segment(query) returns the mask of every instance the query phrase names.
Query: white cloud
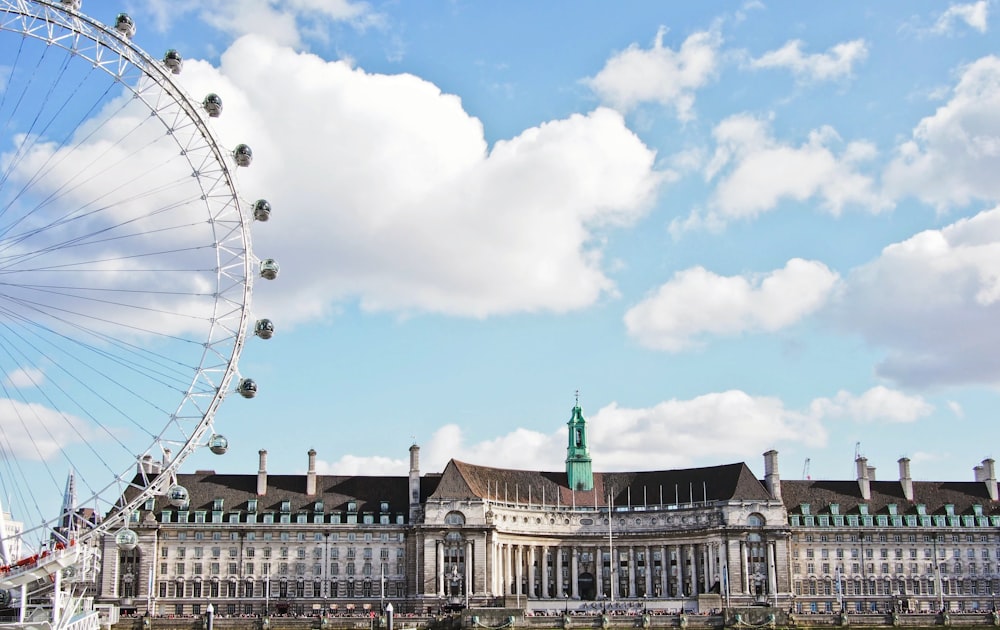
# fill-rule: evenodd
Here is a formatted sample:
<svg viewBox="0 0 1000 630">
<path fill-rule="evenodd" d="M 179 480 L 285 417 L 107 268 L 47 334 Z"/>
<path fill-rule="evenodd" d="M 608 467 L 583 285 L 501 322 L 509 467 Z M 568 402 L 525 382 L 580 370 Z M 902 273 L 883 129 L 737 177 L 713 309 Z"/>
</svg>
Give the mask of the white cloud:
<svg viewBox="0 0 1000 630">
<path fill-rule="evenodd" d="M 523 311 L 565 311 L 586 306 L 615 290 L 602 268 L 599 229 L 632 223 L 647 211 L 664 176 L 653 170 L 655 155 L 626 127 L 621 114 L 605 108 L 540 125 L 488 149 L 480 122 L 465 112 L 459 99 L 412 75 L 382 76 L 280 47 L 257 37 L 239 39 L 223 57 L 218 71 L 203 63 L 188 63 L 182 76 L 194 94 L 217 91 L 227 102 L 218 127 L 223 137 L 251 144 L 255 162 L 241 177 L 249 198 L 267 197 L 275 209 L 271 223 L 257 226 L 254 249 L 261 255 L 278 259 L 283 277 L 254 296 L 274 318 L 299 321 L 323 315 L 336 300 L 359 298 L 365 309 L 436 312 L 477 317 Z"/>
<path fill-rule="evenodd" d="M 6 374 L 5 385 L 15 388 L 22 388 L 39 387 L 45 382 L 45 374 L 43 370 L 35 368 L 18 368 Z"/>
<path fill-rule="evenodd" d="M 352 475 L 379 476 L 384 475 L 389 476 L 406 475 L 409 469 L 409 460 L 394 459 L 381 456 L 373 456 L 367 457 L 348 454 L 333 462 L 328 462 L 317 459 L 316 464 L 316 473 L 322 475 L 341 475 L 348 476 Z"/>
<path fill-rule="evenodd" d="M 680 120 L 692 119 L 696 91 L 707 84 L 716 74 L 721 36 L 715 31 L 697 32 L 687 37 L 677 52 L 663 45 L 666 29 L 662 26 L 658 31 L 652 49 L 643 49 L 635 44 L 611 57 L 599 73 L 584 82 L 605 102 L 625 113 L 643 103 L 651 102 L 674 107 Z"/>
<path fill-rule="evenodd" d="M 953 4 L 939 16 L 931 30 L 935 34 L 953 34 L 957 23 L 961 23 L 981 33 L 986 33 L 988 25 L 988 14 L 989 4 L 987 0 L 979 0 L 978 2 L 963 4 Z"/>
<path fill-rule="evenodd" d="M 1000 383 L 1000 357 L 995 351 L 1000 342 L 1000 258 L 1000 207 L 956 222 L 942 229 L 924 231 L 904 241 L 887 246 L 877 259 L 852 271 L 831 310 L 841 325 L 864 336 L 872 346 L 888 349 L 888 355 L 878 366 L 878 373 L 903 385 L 916 387 L 964 383 Z"/>
<path fill-rule="evenodd" d="M 781 269 L 765 274 L 723 277 L 698 266 L 676 273 L 670 281 L 660 286 L 654 294 L 628 310 L 624 319 L 629 334 L 645 346 L 670 351 L 678 351 L 701 344 L 708 335 L 734 336 L 747 332 L 764 331 L 771 332 L 794 324 L 821 307 L 838 282 L 838 275 L 820 262 L 792 259 Z"/>
<path fill-rule="evenodd" d="M 786 444 L 822 448 L 827 442 L 826 422 L 846 420 L 868 423 L 890 423 L 913 422 L 930 414 L 934 408 L 923 400 L 879 385 L 858 396 L 842 391 L 832 398 L 816 398 L 801 411 L 787 408 L 777 397 L 755 396 L 739 390 L 709 393 L 686 400 L 669 399 L 649 407 L 631 408 L 612 402 L 591 415 L 586 414 L 590 449 L 595 471 L 656 470 L 720 464 L 727 461 L 743 461 L 756 466 L 762 452 Z M 451 424 L 440 427 L 420 450 L 421 472 L 441 472 L 451 458 L 479 465 L 526 470 L 559 471 L 564 469 L 566 440 L 565 425 L 556 426 L 549 434 L 520 427 L 498 437 L 467 445 L 461 427 Z M 324 474 L 375 474 L 406 475 L 408 461 L 348 456 L 332 464 L 317 464 L 317 469 Z"/>
<path fill-rule="evenodd" d="M 717 125 L 713 133 L 717 147 L 705 170 L 707 180 L 718 179 L 707 213 L 703 220 L 710 223 L 742 218 L 751 218 L 773 209 L 784 200 L 804 202 L 814 199 L 831 214 L 838 215 L 848 206 L 860 206 L 876 213 L 890 205 L 876 192 L 872 178 L 859 172 L 859 165 L 875 156 L 875 148 L 870 143 L 861 141 L 846 143 L 838 156 L 830 147 L 843 142 L 832 128 L 824 127 L 811 131 L 806 142 L 798 146 L 782 143 L 773 137 L 767 122 L 743 113 L 728 118 Z"/>
<path fill-rule="evenodd" d="M 802 41 L 793 39 L 778 49 L 767 52 L 750 62 L 751 68 L 788 68 L 800 81 L 813 82 L 833 80 L 851 76 L 855 65 L 865 60 L 868 54 L 868 48 L 865 40 L 859 39 L 837 44 L 824 53 L 806 54 L 802 53 Z"/>
<path fill-rule="evenodd" d="M 942 210 L 955 206 L 963 206 L 975 200 L 997 201 L 1000 197 L 1000 129 L 1000 56 L 986 56 L 964 67 L 950 100 L 920 122 L 912 133 L 912 138 L 898 147 L 896 156 L 887 168 L 883 177 L 887 191 L 895 197 L 911 195 Z"/>
<path fill-rule="evenodd" d="M 929 415 L 934 411 L 934 407 L 919 396 L 909 396 L 899 391 L 880 386 L 875 386 L 859 396 L 843 391 L 838 392 L 835 397 L 815 399 L 810 407 L 815 416 L 827 419 L 837 419 L 841 418 L 864 423 L 880 422 L 895 423 L 911 423 Z"/>
<path fill-rule="evenodd" d="M 360 28 L 379 23 L 382 18 L 371 9 L 369 3 L 349 0 L 289 0 L 280 4 L 269 0 L 242 0 L 238 3 L 225 0 L 147 0 L 146 7 L 153 16 L 158 30 L 165 30 L 188 14 L 196 12 L 201 20 L 234 38 L 249 34 L 254 34 L 267 37 L 278 43 L 298 48 L 303 47 L 303 40 L 310 35 L 323 35 L 323 21 L 348 22 Z"/>
<path fill-rule="evenodd" d="M 86 441 L 90 437 L 96 438 L 87 428 L 85 423 L 73 415 L 58 411 L 37 403 L 29 403 L 5 398 L 0 400 L 0 452 L 6 460 L 10 453 L 16 453 L 16 458 L 23 461 L 48 460 L 70 445 Z"/>
</svg>

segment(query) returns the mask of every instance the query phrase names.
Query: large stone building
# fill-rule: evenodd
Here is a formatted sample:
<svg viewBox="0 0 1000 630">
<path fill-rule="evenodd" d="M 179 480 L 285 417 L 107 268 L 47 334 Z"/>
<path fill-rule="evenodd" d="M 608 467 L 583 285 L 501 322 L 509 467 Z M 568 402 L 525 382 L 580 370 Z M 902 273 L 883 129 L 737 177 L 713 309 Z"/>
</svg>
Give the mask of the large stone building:
<svg viewBox="0 0 1000 630">
<path fill-rule="evenodd" d="M 306 475 L 272 475 L 267 469 L 267 452 L 261 451 L 257 474 L 180 474 L 169 496 L 150 499 L 128 524 L 140 542 L 133 549 L 117 545 L 113 534 L 105 538 L 98 599 L 141 614 L 198 614 L 210 603 L 223 615 L 363 613 L 391 602 L 398 612 L 419 612 L 449 607 L 502 605 L 535 610 L 630 608 L 702 611 L 730 606 L 767 605 L 806 611 L 979 609 L 992 606 L 1000 563 L 1000 514 L 993 460 L 983 460 L 971 482 L 920 482 L 911 480 L 908 460 L 900 460 L 900 479 L 879 482 L 863 457 L 857 460 L 858 479 L 843 481 L 780 480 L 777 452 L 764 453 L 764 480 L 758 479 L 744 463 L 678 470 L 603 473 L 592 471 L 585 420 L 578 405 L 569 420 L 566 468 L 562 473 L 504 469 L 451 460 L 442 473 L 420 473 L 419 447 L 411 446 L 408 477 L 317 475 L 313 450 L 309 450 Z M 155 473 L 155 462 L 142 464 Z"/>
</svg>

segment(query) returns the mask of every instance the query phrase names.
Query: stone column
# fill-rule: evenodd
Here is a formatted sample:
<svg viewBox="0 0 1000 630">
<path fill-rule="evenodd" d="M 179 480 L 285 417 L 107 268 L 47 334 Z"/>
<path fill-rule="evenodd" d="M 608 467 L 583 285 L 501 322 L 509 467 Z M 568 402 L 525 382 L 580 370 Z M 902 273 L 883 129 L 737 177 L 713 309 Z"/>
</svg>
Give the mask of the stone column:
<svg viewBox="0 0 1000 630">
<path fill-rule="evenodd" d="M 540 546 L 540 566 L 541 572 L 539 594 L 541 599 L 546 599 L 551 597 L 548 586 L 549 584 L 549 568 L 550 548 L 547 544 Z"/>
<path fill-rule="evenodd" d="M 555 561 L 554 565 L 555 575 L 555 584 L 556 592 L 552 595 L 555 597 L 562 598 L 564 597 L 563 568 L 563 547 L 559 546 L 555 546 Z"/>
<path fill-rule="evenodd" d="M 673 550 L 676 561 L 675 567 L 676 590 L 675 597 L 682 598 L 685 596 L 684 589 L 684 545 L 674 545 Z"/>
<path fill-rule="evenodd" d="M 772 541 L 767 543 L 767 564 L 768 586 L 769 596 L 776 598 L 777 594 L 776 569 L 775 556 L 775 542 Z"/>
<path fill-rule="evenodd" d="M 511 569 L 512 567 L 512 560 L 513 550 L 510 543 L 503 544 L 503 560 L 504 564 L 502 577 L 503 581 L 501 592 L 506 596 L 515 594 L 511 586 L 514 582 Z"/>
<path fill-rule="evenodd" d="M 637 596 L 636 591 L 636 555 L 634 546 L 629 546 L 628 551 L 628 592 L 627 597 L 634 598 Z"/>
<path fill-rule="evenodd" d="M 603 588 L 603 563 L 602 550 L 600 546 L 596 546 L 594 553 L 594 572 L 596 584 L 596 596 L 598 600 L 604 597 Z"/>
<path fill-rule="evenodd" d="M 620 571 L 620 563 L 618 559 L 620 556 L 620 548 L 614 547 L 609 547 L 610 565 L 609 564 L 610 580 L 610 589 L 609 596 L 613 599 L 620 599 L 621 596 L 619 587 L 620 579 L 619 573 Z"/>
<path fill-rule="evenodd" d="M 710 589 L 716 580 L 717 573 L 717 566 L 718 544 L 714 542 L 708 544 L 708 564 L 707 571 L 709 586 Z M 720 585 L 720 594 L 721 592 L 721 583 Z"/>
<path fill-rule="evenodd" d="M 699 573 L 697 565 L 697 559 L 698 545 L 690 545 L 689 548 L 691 567 L 690 575 L 691 574 L 690 582 L 691 581 L 691 592 L 688 596 L 695 596 L 700 592 L 698 587 Z"/>
<path fill-rule="evenodd" d="M 523 595 L 523 554 L 523 545 L 518 544 L 515 548 L 514 593 L 517 596 Z"/>
<path fill-rule="evenodd" d="M 646 545 L 646 549 L 644 557 L 643 565 L 646 570 L 646 597 L 653 597 L 653 571 L 655 563 L 653 559 L 652 551 L 648 545 Z"/>
<path fill-rule="evenodd" d="M 579 569 L 579 560 L 578 556 L 579 548 L 575 546 L 572 549 L 570 569 L 571 597 L 574 599 L 579 599 L 579 585 L 578 581 Z"/>
<path fill-rule="evenodd" d="M 530 599 L 535 596 L 535 592 L 534 588 L 536 572 L 535 571 L 535 565 L 536 551 L 534 545 L 527 545 L 526 548 L 528 553 L 527 562 L 528 579 L 527 582 L 527 590 L 526 597 Z"/>
<path fill-rule="evenodd" d="M 660 564 L 660 586 L 661 590 L 660 595 L 662 597 L 669 597 L 669 564 L 668 547 L 665 545 L 661 545 L 660 550 L 661 559 Z"/>
<path fill-rule="evenodd" d="M 745 541 L 740 541 L 739 545 L 740 547 L 741 575 L 743 591 L 748 594 L 752 594 L 749 571 L 750 571 L 749 544 Z"/>
<path fill-rule="evenodd" d="M 467 598 L 472 596 L 476 591 L 473 579 L 473 564 L 474 560 L 473 549 L 473 540 L 467 540 L 465 550 L 465 587 L 464 592 Z"/>
<path fill-rule="evenodd" d="M 443 597 L 445 594 L 445 580 L 444 557 L 444 542 L 439 540 L 440 541 L 436 541 L 436 557 L 437 565 L 436 569 L 437 573 L 438 593 L 438 597 Z"/>
</svg>

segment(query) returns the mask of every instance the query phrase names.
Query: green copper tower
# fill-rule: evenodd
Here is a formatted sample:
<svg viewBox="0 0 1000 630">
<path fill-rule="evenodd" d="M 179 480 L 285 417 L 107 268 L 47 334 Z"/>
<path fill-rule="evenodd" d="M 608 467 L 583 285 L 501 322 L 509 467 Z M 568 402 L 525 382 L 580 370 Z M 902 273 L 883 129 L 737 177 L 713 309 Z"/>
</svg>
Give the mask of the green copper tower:
<svg viewBox="0 0 1000 630">
<path fill-rule="evenodd" d="M 573 409 L 571 418 L 568 423 L 568 440 L 566 464 L 566 470 L 568 485 L 571 489 L 579 491 L 588 491 L 593 489 L 593 480 L 592 463 L 587 442 L 586 425 L 577 395 L 576 404 Z"/>
</svg>

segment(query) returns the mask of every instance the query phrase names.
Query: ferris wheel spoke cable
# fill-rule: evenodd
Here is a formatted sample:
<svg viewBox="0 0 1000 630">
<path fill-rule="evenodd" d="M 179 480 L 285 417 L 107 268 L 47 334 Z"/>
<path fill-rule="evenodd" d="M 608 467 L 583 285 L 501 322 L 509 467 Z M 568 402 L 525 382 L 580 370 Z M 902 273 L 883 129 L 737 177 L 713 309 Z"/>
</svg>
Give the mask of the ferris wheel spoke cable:
<svg viewBox="0 0 1000 630">
<path fill-rule="evenodd" d="M 125 145 L 125 139 L 137 132 L 150 120 L 146 118 L 114 143 L 107 146 L 91 160 L 91 164 L 104 161 L 108 162 L 99 170 L 92 171 L 80 169 L 36 204 L 33 208 L 16 219 L 14 223 L 5 227 L 4 232 L 44 209 L 48 209 L 55 202 L 77 191 L 79 187 L 88 184 L 92 178 L 100 176 L 114 177 L 118 169 L 127 164 L 134 163 L 144 149 L 140 144 L 114 161 L 104 160 L 113 150 Z M 128 181 L 119 183 L 118 187 L 109 187 L 104 194 L 81 204 L 68 204 L 66 214 L 56 217 L 51 225 L 59 225 L 63 220 L 120 207 L 122 203 L 139 199 L 145 196 L 153 196 L 185 180 L 175 180 L 150 189 L 146 189 L 141 193 L 108 205 L 87 211 L 103 199 L 124 188 L 126 183 L 134 184 L 155 170 L 169 162 L 165 159 L 153 167 L 139 172 Z M 75 145 L 69 146 L 64 143 L 58 146 L 66 151 L 55 150 L 51 152 L 44 162 L 10 201 L 8 207 L 28 191 L 33 184 L 49 175 L 66 161 L 72 159 L 100 129 L 94 129 L 88 136 L 79 140 Z M 105 125 L 112 121 L 114 117 L 108 117 L 101 124 Z M 16 165 L 17 161 L 12 161 L 12 167 Z M 60 156 L 58 160 L 53 161 L 56 156 Z"/>
<path fill-rule="evenodd" d="M 79 386 L 85 391 L 106 403 L 109 409 L 117 412 L 119 416 L 152 438 L 154 434 L 150 432 L 117 404 L 96 390 L 88 381 L 82 380 L 67 369 L 65 359 L 71 359 L 75 362 L 86 364 L 86 360 L 64 351 L 57 357 L 46 352 L 39 346 L 29 341 L 26 336 L 18 334 L 9 326 L 4 326 L 10 333 L 12 338 L 20 339 L 49 365 L 73 384 Z M 106 424 L 89 410 L 86 405 L 80 404 L 70 392 L 57 380 L 47 376 L 47 381 L 79 409 L 81 413 L 89 418 L 107 434 L 109 438 L 123 447 L 128 448 Z M 132 399 L 145 402 L 155 411 L 162 412 L 166 410 L 156 408 L 152 402 L 145 399 L 133 389 L 123 387 L 115 380 L 99 373 L 94 375 L 100 380 L 108 382 L 121 392 L 130 394 Z M 51 408 L 62 413 L 66 413 L 47 393 L 42 393 Z M 25 357 L 22 361 L 29 361 Z"/>
<path fill-rule="evenodd" d="M 75 89 L 69 91 L 67 96 L 38 133 L 33 133 L 36 125 L 40 119 L 44 110 L 40 108 L 35 108 L 35 116 L 28 130 L 22 133 L 27 141 L 20 144 L 10 165 L 0 177 L 0 186 L 6 183 L 12 168 L 24 154 L 26 149 L 31 149 L 63 112 L 70 103 L 74 102 L 72 97 L 77 94 L 88 78 L 85 74 L 80 80 Z M 15 113 L 20 110 L 20 106 L 29 93 L 29 89 L 36 78 L 45 75 L 40 70 L 42 61 L 49 48 L 47 47 L 35 68 L 27 70 L 31 77 L 30 81 L 20 92 L 20 96 L 7 119 L 9 123 L 13 122 Z M 66 71 L 69 65 L 71 57 L 65 56 L 60 71 L 50 85 L 44 102 L 48 102 Z M 86 120 L 100 101 L 96 101 L 80 120 Z M 16 71 L 16 65 L 11 68 L 11 76 Z M 104 96 L 110 91 L 112 85 L 109 85 Z M 0 111 L 2 111 L 2 103 L 0 103 Z M 6 85 L 10 86 L 9 79 Z"/>
<path fill-rule="evenodd" d="M 163 206 L 145 214 L 105 226 L 98 230 L 75 235 L 63 241 L 53 243 L 33 251 L 19 252 L 11 256 L 0 256 L 1 268 L 25 259 L 58 250 L 65 250 L 75 246 L 100 244 L 130 238 L 147 238 L 156 233 L 164 234 L 172 230 L 181 230 L 202 225 L 204 222 L 191 222 L 160 227 L 154 229 L 138 230 L 121 234 L 113 234 L 117 230 L 182 208 L 196 200 L 185 199 L 168 205 Z M 65 215 L 45 225 L 0 240 L 0 253 L 8 250 L 26 240 L 36 237 L 54 229 L 63 228 L 74 222 L 82 220 L 112 208 L 110 205 L 89 210 L 86 214 Z M 154 196 L 170 190 L 174 182 L 132 197 L 116 204 L 119 208 L 127 202 L 134 202 L 148 196 Z M 104 235 L 109 233 L 113 233 L 110 237 Z"/>
<path fill-rule="evenodd" d="M 80 339 L 56 332 L 52 329 L 30 320 L 24 319 L 28 329 L 36 332 L 34 336 L 72 358 L 77 358 L 62 346 L 57 346 L 51 341 L 51 337 L 55 336 L 72 346 L 88 351 L 92 355 L 106 360 L 119 366 L 135 371 L 164 386 L 183 391 L 183 387 L 190 381 L 190 375 L 196 367 L 177 362 L 162 354 L 156 353 L 99 332 L 65 321 L 59 322 L 98 338 L 104 345 L 99 346 L 85 343 Z M 106 349 L 109 345 L 122 351 L 120 355 Z M 87 366 L 87 359 L 79 357 L 78 361 L 83 367 Z M 113 379 L 112 383 L 118 387 L 123 387 L 119 381 Z M 41 353 L 41 348 L 32 348 Z M 126 388 L 129 393 L 136 393 Z M 165 412 L 167 409 L 157 409 Z"/>
</svg>

